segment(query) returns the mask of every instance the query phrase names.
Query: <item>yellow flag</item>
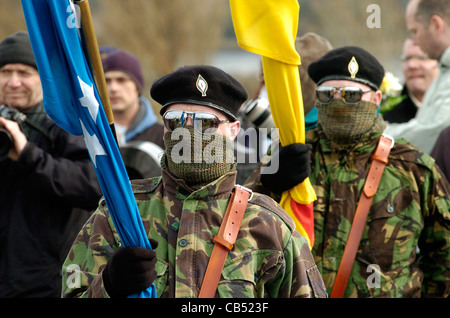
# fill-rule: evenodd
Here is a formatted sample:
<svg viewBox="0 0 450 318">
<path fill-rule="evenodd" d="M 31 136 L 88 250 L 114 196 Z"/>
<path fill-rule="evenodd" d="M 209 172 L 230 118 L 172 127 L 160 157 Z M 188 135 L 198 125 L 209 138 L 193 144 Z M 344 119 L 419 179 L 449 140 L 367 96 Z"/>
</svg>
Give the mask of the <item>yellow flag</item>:
<svg viewBox="0 0 450 318">
<path fill-rule="evenodd" d="M 240 47 L 250 52 L 261 55 L 265 82 L 272 114 L 276 126 L 279 130 L 280 143 L 284 146 L 295 143 L 305 143 L 305 123 L 298 65 L 300 65 L 300 57 L 295 48 L 295 40 L 298 27 L 299 5 L 297 0 L 230 0 L 230 5 L 234 28 Z M 314 228 L 312 204 L 317 198 L 308 177 L 304 182 L 283 193 L 280 204 L 293 219 L 299 232 L 308 239 L 311 249 L 314 243 Z"/>
</svg>

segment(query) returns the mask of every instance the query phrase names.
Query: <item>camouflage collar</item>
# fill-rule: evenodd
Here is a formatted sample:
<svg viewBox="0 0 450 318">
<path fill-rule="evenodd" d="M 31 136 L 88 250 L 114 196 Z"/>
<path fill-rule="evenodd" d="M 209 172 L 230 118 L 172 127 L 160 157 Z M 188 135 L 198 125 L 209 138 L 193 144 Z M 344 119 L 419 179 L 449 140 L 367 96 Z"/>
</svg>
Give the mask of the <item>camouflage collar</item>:
<svg viewBox="0 0 450 318">
<path fill-rule="evenodd" d="M 319 128 L 317 131 L 318 140 L 321 146 L 322 152 L 327 153 L 344 151 L 348 153 L 360 154 L 363 153 L 371 153 L 374 151 L 378 141 L 382 133 L 380 132 L 373 133 L 369 133 L 365 135 L 356 143 L 352 145 L 351 149 L 342 149 L 337 145 L 327 138 L 326 134 Z"/>
<path fill-rule="evenodd" d="M 162 168 L 162 179 L 165 191 L 181 200 L 188 199 L 206 199 L 204 198 L 214 199 L 225 198 L 229 196 L 235 185 L 237 171 L 232 171 L 226 174 L 212 182 L 197 190 L 192 189 L 181 179 L 177 179 L 166 170 Z"/>
</svg>

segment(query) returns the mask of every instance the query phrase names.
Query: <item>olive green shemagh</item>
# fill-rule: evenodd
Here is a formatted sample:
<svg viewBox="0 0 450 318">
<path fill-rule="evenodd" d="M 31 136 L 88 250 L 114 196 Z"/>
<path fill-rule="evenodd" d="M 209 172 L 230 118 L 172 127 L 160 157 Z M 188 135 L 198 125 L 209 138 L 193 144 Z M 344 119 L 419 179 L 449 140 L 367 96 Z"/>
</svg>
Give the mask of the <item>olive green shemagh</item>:
<svg viewBox="0 0 450 318">
<path fill-rule="evenodd" d="M 173 131 L 165 133 L 164 138 L 166 149 L 161 162 L 163 168 L 167 169 L 176 178 L 182 179 L 195 190 L 217 179 L 227 173 L 233 170 L 236 166 L 233 149 L 233 142 L 228 138 L 222 135 L 216 133 L 212 134 L 202 133 L 198 131 L 192 126 L 187 126 L 182 128 L 178 128 Z"/>
<path fill-rule="evenodd" d="M 372 102 L 362 101 L 354 105 L 347 104 L 341 100 L 334 99 L 328 104 L 323 104 L 316 101 L 316 106 L 318 109 L 318 121 L 328 138 L 335 143 L 341 146 L 351 145 L 361 139 L 361 137 L 368 133 L 381 132 L 385 129 L 385 124 L 380 114 L 377 114 L 378 105 Z"/>
</svg>

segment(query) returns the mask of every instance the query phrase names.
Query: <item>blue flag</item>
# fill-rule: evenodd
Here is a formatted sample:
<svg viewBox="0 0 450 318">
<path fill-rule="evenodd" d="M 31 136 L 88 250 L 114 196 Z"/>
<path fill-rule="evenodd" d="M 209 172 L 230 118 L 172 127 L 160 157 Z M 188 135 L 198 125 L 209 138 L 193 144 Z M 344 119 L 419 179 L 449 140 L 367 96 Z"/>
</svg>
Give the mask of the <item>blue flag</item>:
<svg viewBox="0 0 450 318">
<path fill-rule="evenodd" d="M 22 5 L 29 35 L 42 84 L 44 108 L 53 121 L 65 130 L 74 135 L 83 135 L 92 162 L 94 166 L 101 189 L 115 226 L 124 246 L 135 246 L 151 249 L 135 200 L 126 170 L 116 142 L 110 128 L 81 43 L 69 0 L 22 0 Z M 129 297 L 148 298 L 156 298 L 156 289 L 153 284 L 145 291 Z"/>
</svg>

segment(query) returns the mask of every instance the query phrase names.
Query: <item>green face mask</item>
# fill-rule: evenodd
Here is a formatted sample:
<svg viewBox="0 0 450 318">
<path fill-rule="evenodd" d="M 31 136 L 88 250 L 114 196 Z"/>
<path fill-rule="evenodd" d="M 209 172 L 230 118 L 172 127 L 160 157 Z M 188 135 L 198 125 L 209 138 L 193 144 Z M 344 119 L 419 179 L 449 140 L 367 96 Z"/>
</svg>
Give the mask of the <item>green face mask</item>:
<svg viewBox="0 0 450 318">
<path fill-rule="evenodd" d="M 323 130 L 329 139 L 340 146 L 345 146 L 353 144 L 362 138 L 366 133 L 383 131 L 386 126 L 380 114 L 377 114 L 378 105 L 372 102 L 362 101 L 354 105 L 350 105 L 339 99 L 334 99 L 326 105 L 316 101 L 316 106 L 318 109 L 318 121 L 321 125 Z"/>
<path fill-rule="evenodd" d="M 162 162 L 163 166 L 175 177 L 179 179 L 183 179 L 191 188 L 198 189 L 207 184 L 219 178 L 234 169 L 236 165 L 234 157 L 233 142 L 228 138 L 219 134 L 203 134 L 194 129 L 191 125 L 165 133 L 164 140 L 166 148 Z"/>
</svg>

